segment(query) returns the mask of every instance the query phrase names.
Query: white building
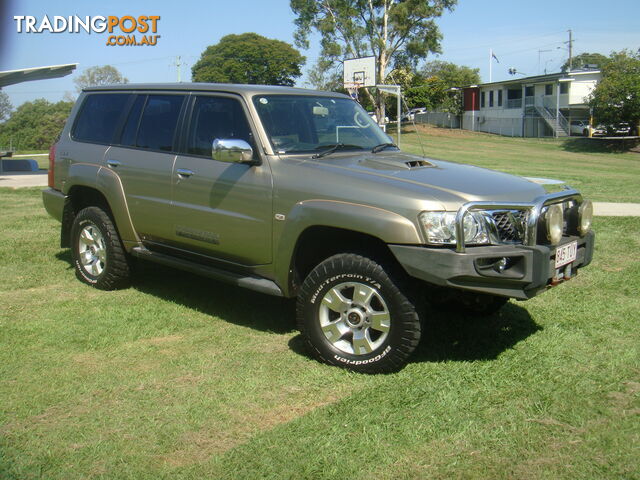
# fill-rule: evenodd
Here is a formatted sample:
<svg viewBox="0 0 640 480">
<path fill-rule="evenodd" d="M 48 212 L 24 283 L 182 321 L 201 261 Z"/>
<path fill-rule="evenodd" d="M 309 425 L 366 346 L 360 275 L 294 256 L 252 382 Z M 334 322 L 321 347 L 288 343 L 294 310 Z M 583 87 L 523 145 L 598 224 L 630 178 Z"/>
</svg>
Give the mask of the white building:
<svg viewBox="0 0 640 480">
<path fill-rule="evenodd" d="M 513 136 L 536 137 L 568 136 L 570 132 L 569 126 L 572 121 L 589 119 L 588 97 L 601 78 L 600 70 L 582 70 L 576 71 L 521 78 L 505 81 L 464 87 L 464 112 L 462 120 L 462 128 L 470 130 Z"/>
</svg>

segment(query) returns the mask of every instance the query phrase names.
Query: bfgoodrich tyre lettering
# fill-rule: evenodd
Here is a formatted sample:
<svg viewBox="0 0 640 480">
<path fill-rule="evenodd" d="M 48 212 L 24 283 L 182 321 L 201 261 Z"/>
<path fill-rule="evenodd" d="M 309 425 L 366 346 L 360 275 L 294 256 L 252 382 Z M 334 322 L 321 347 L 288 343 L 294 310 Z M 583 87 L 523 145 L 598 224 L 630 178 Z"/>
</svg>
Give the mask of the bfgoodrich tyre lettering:
<svg viewBox="0 0 640 480">
<path fill-rule="evenodd" d="M 402 367 L 417 345 L 420 337 L 420 324 L 415 303 L 410 299 L 409 290 L 402 275 L 396 273 L 389 267 L 384 268 L 372 259 L 354 254 L 340 254 L 329 258 L 316 267 L 304 281 L 298 300 L 298 324 L 310 350 L 315 357 L 324 362 L 362 372 L 372 373 L 393 371 Z"/>
</svg>

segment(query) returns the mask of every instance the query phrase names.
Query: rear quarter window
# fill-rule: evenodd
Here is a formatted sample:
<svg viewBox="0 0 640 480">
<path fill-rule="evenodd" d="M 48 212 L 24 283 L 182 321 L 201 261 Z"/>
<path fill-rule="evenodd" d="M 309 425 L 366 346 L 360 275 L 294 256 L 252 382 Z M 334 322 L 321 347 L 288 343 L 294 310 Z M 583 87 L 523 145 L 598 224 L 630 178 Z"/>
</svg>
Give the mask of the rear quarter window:
<svg viewBox="0 0 640 480">
<path fill-rule="evenodd" d="M 131 94 L 110 94 L 90 94 L 86 96 L 80 111 L 74 123 L 72 134 L 72 138 L 79 141 L 108 144 L 112 142 L 115 131 L 118 126 L 128 100 Z"/>
</svg>

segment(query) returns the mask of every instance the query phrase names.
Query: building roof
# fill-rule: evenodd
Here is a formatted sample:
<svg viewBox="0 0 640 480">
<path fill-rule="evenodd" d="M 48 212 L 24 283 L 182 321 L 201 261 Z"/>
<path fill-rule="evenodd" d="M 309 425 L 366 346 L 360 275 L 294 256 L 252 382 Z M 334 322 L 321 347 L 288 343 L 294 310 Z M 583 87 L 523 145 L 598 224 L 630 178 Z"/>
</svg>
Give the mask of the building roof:
<svg viewBox="0 0 640 480">
<path fill-rule="evenodd" d="M 464 88 L 484 87 L 488 86 L 510 84 L 535 83 L 544 83 L 566 78 L 569 79 L 574 76 L 588 74 L 600 73 L 600 70 L 594 69 L 590 69 L 588 70 L 577 70 L 569 72 L 561 72 L 542 75 L 515 78 L 501 81 L 482 83 L 470 86 L 465 86 Z"/>
<path fill-rule="evenodd" d="M 0 71 L 0 88 L 28 81 L 56 78 L 63 77 L 73 72 L 79 64 L 75 63 L 73 64 L 69 64 L 38 67 L 24 69 L 5 71 Z"/>
</svg>

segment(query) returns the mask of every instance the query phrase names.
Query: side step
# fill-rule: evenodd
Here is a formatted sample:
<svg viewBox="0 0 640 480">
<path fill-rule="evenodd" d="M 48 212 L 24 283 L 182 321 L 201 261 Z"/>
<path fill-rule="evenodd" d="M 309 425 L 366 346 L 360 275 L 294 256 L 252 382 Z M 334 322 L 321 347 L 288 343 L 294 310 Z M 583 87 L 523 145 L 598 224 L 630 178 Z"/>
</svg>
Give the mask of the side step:
<svg viewBox="0 0 640 480">
<path fill-rule="evenodd" d="M 210 278 L 219 281 L 235 285 L 252 290 L 274 296 L 283 296 L 282 292 L 275 282 L 264 278 L 248 276 L 201 264 L 177 258 L 167 255 L 151 251 L 142 247 L 134 247 L 130 253 L 135 257 L 154 262 L 167 266 L 183 270 Z"/>
</svg>

